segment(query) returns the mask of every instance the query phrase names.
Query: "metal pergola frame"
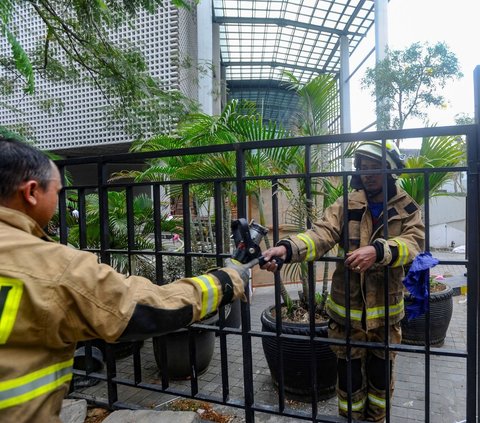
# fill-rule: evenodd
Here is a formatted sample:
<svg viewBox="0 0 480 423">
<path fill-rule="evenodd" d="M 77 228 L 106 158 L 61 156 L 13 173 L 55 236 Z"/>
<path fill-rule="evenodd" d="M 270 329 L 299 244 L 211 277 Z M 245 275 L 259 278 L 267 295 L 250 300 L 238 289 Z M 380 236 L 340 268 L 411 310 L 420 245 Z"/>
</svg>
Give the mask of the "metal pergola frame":
<svg viewBox="0 0 480 423">
<path fill-rule="evenodd" d="M 303 83 L 320 74 L 330 74 L 340 77 L 342 56 L 342 48 L 348 48 L 347 58 L 355 51 L 375 22 L 374 12 L 375 2 L 371 0 L 263 0 L 252 1 L 225 0 L 213 0 L 213 22 L 219 25 L 221 63 L 225 77 L 228 93 L 228 98 L 255 99 L 265 114 L 265 118 L 277 120 L 288 126 L 288 117 L 296 105 L 294 96 L 285 85 L 287 78 L 282 74 L 286 69 Z M 276 85 L 276 93 L 280 90 L 286 91 L 280 102 L 278 96 L 268 95 L 273 80 Z M 255 81 L 252 85 L 247 81 Z"/>
</svg>

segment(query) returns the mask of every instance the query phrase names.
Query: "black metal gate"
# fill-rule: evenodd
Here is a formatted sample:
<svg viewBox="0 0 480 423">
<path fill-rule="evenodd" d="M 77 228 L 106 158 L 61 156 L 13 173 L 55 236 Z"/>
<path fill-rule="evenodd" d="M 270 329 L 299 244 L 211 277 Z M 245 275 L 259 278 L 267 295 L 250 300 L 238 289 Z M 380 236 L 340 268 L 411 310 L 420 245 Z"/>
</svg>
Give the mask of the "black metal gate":
<svg viewBox="0 0 480 423">
<path fill-rule="evenodd" d="M 467 348 L 435 348 L 428 345 L 429 332 L 426 346 L 383 344 L 365 348 L 383 348 L 386 352 L 395 351 L 422 361 L 423 375 L 417 383 L 423 386 L 424 409 L 419 411 L 425 422 L 435 421 L 435 410 L 431 408 L 433 359 L 438 357 L 455 358 L 464 362 L 464 371 L 459 377 L 465 380 L 465 409 L 459 419 L 477 422 L 479 398 L 478 382 L 479 262 L 480 154 L 479 150 L 480 94 L 480 69 L 476 69 L 476 124 L 472 125 L 347 134 L 242 143 L 176 150 L 83 158 L 57 161 L 64 175 L 83 173 L 84 183 L 74 182 L 60 194 L 59 232 L 61 242 L 71 241 L 72 231 L 78 230 L 77 247 L 97 253 L 102 262 L 121 265 L 125 272 L 137 273 L 146 266 L 151 278 L 162 283 L 170 275 L 171 261 L 187 276 L 192 276 L 202 260 L 219 267 L 230 254 L 226 207 L 239 217 L 249 217 L 247 212 L 252 186 L 272 192 L 269 208 L 271 214 L 266 223 L 272 227 L 271 240 L 274 244 L 280 237 L 278 192 L 286 181 L 301 180 L 304 185 L 307 200 L 313 197 L 312 186 L 321 178 L 336 177 L 347 187 L 349 178 L 355 173 L 343 161 L 338 169 L 319 170 L 312 165 L 312 151 L 326 147 L 341 150 L 352 143 L 371 140 L 401 140 L 440 136 L 462 136 L 466 141 L 467 164 L 453 168 L 425 168 L 408 170 L 424 174 L 426 241 L 426 251 L 430 249 L 429 174 L 436 172 L 464 172 L 467 176 L 466 225 L 468 258 L 457 260 L 441 260 L 439 264 L 466 266 L 468 294 L 466 329 Z M 252 326 L 250 305 L 241 303 L 241 328 L 229 326 L 222 309 L 218 323 L 211 325 L 199 323 L 188 329 L 191 371 L 189 382 L 178 385 L 164 370 L 156 379 L 146 375 L 145 363 L 152 360 L 151 351 L 146 353 L 139 343 L 131 347 L 132 357 L 119 362 L 112 347 L 106 346 L 106 372 L 96 371 L 91 364 L 84 370 L 75 370 L 75 375 L 100 380 L 102 388 L 77 389 L 71 392 L 71 397 L 81 397 L 112 408 L 133 408 L 141 406 L 132 398 L 132 392 L 156 393 L 198 399 L 243 410 L 247 422 L 253 422 L 259 413 L 282 415 L 314 422 L 342 421 L 334 413 L 326 413 L 317 401 L 316 378 L 312 378 L 310 406 L 308 410 L 292 407 L 285 392 L 283 376 L 278 377 L 278 387 L 270 386 L 276 397 L 274 404 L 264 401 L 258 390 L 255 367 L 259 357 L 252 352 L 262 338 L 275 338 L 280 352 L 280 376 L 289 364 L 283 360 L 282 343 L 289 339 L 302 338 L 311 345 L 311 373 L 320 372 L 313 353 L 316 345 L 329 345 L 332 341 L 315 335 L 315 321 L 310 319 L 310 334 L 302 336 L 280 334 L 281 320 L 277 320 L 277 331 L 270 334 Z M 111 179 L 111 167 L 135 167 L 144 169 L 154 162 L 158 165 L 176 159 L 207 156 L 221 163 L 234 161 L 235 167 L 232 172 L 221 177 L 177 177 L 171 174 L 168 179 L 152 181 L 135 181 L 131 179 Z M 194 334 L 199 331 L 213 331 L 216 336 L 219 374 L 207 376 L 217 380 L 218 391 L 204 391 L 207 381 L 198 372 Z M 254 173 L 252 157 L 261 161 L 262 154 L 294 148 L 303 158 L 303 171 L 293 174 L 271 168 L 268 172 Z M 146 224 L 135 219 L 135 200 L 141 192 L 148 195 L 152 214 L 151 247 L 143 249 L 138 241 L 138 229 Z M 170 219 L 170 204 L 163 202 L 162 193 L 173 192 L 182 202 L 180 225 L 182 248 L 171 248 L 174 242 L 171 231 L 165 232 L 163 222 Z M 111 192 L 121 193 L 124 203 L 125 232 L 124 244 L 112 243 L 114 236 L 110 224 L 113 214 Z M 213 198 L 211 219 L 202 219 L 200 208 L 194 201 L 195 193 L 203 188 Z M 93 242 L 87 228 L 87 216 L 91 213 L 92 201 L 98 201 L 97 241 Z M 241 366 L 242 386 L 231 385 L 231 366 Z M 272 303 L 279 309 L 281 301 L 279 281 L 276 277 Z M 73 202 L 79 217 L 72 223 L 68 207 Z M 315 285 L 312 268 L 310 264 L 309 283 L 312 293 Z M 159 367 L 165 369 L 168 359 L 164 353 Z M 233 197 L 226 198 L 226 187 L 233 187 Z M 387 421 L 393 421 L 387 399 Z M 198 237 L 203 237 L 202 243 L 209 248 L 198 248 Z M 334 262 L 336 258 L 324 258 L 325 262 Z M 356 343 L 347 339 L 347 346 Z M 87 357 L 91 354 L 87 343 Z M 124 396 L 125 386 L 129 395 Z"/>
</svg>

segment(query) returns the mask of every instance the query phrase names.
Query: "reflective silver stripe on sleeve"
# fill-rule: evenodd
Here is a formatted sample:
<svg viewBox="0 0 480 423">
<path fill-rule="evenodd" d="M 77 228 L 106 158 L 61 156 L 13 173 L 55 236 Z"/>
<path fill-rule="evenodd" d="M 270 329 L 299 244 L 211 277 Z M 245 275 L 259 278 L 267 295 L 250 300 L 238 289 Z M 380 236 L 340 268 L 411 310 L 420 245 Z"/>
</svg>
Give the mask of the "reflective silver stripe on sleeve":
<svg viewBox="0 0 480 423">
<path fill-rule="evenodd" d="M 201 276 L 190 278 L 194 281 L 201 287 L 202 293 L 202 301 L 201 312 L 200 317 L 203 318 L 208 314 L 216 310 L 218 303 L 218 288 L 212 276 L 208 275 L 201 275 Z"/>
<path fill-rule="evenodd" d="M 72 379 L 72 373 L 73 359 L 53 365 L 47 367 L 17 378 L 0 382 L 0 409 L 6 408 L 24 403 L 54 390 Z"/>
<path fill-rule="evenodd" d="M 396 267 L 404 265 L 408 262 L 409 254 L 408 248 L 406 244 L 406 243 L 398 239 L 393 239 L 393 241 L 397 244 L 398 248 L 398 257 L 396 261 L 392 264 L 392 267 Z"/>
<path fill-rule="evenodd" d="M 305 234 L 306 233 L 302 233 L 297 235 L 298 238 L 303 241 L 306 245 L 306 255 L 305 260 L 308 261 L 312 261 L 314 260 L 316 255 L 316 251 L 315 244 L 311 237 Z"/>
</svg>

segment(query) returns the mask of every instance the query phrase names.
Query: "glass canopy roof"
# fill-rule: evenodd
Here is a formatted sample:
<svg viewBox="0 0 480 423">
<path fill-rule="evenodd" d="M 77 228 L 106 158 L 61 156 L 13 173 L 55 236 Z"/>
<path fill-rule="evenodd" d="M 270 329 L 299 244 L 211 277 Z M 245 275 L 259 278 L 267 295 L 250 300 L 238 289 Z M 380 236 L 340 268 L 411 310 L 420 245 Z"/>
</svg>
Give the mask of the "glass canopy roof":
<svg viewBox="0 0 480 423">
<path fill-rule="evenodd" d="M 374 22 L 374 0 L 213 0 L 214 20 L 220 26 L 220 47 L 222 64 L 225 68 L 229 97 L 257 99 L 257 106 L 260 94 L 263 111 L 268 108 L 265 97 L 269 92 L 271 81 L 286 81 L 283 71 L 289 71 L 302 82 L 308 82 L 312 77 L 322 73 L 338 74 L 340 67 L 340 36 L 345 35 L 349 41 L 350 55 L 355 50 Z M 274 90 L 277 94 L 268 96 L 276 101 L 276 109 L 282 109 L 278 103 L 279 89 L 283 88 L 277 84 Z M 286 94 L 283 105 L 289 108 Z"/>
</svg>

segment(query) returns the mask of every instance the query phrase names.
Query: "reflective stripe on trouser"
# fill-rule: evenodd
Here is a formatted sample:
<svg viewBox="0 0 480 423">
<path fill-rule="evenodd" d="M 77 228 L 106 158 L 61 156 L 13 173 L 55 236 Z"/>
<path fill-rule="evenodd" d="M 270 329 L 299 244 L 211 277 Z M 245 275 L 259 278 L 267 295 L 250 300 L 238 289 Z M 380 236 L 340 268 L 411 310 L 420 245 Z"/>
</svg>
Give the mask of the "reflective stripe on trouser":
<svg viewBox="0 0 480 423">
<path fill-rule="evenodd" d="M 29 401 L 47 393 L 53 391 L 63 384 L 72 379 L 72 373 L 73 359 L 53 365 L 44 368 L 17 378 L 0 382 L 0 409 L 2 409 L 18 405 Z"/>
<path fill-rule="evenodd" d="M 371 421 L 375 421 L 379 422 L 384 420 L 386 415 L 386 391 L 382 390 L 378 390 L 374 388 L 369 383 L 367 399 L 368 397 L 367 405 L 365 413 L 367 419 Z"/>
<path fill-rule="evenodd" d="M 347 315 L 345 307 L 335 302 L 330 294 L 327 299 L 327 307 L 334 312 L 339 316 L 345 319 Z M 385 306 L 380 306 L 378 307 L 367 308 L 366 315 L 367 321 L 370 320 L 382 318 L 385 318 Z M 393 317 L 403 312 L 404 308 L 404 303 L 403 299 L 398 303 L 389 305 L 389 316 Z M 352 321 L 356 321 L 360 322 L 362 318 L 362 310 L 350 308 L 350 318 Z"/>
<path fill-rule="evenodd" d="M 355 420 L 364 420 L 365 414 L 365 410 L 367 399 L 366 389 L 362 389 L 351 394 L 352 406 L 352 418 Z M 348 417 L 348 397 L 347 393 L 340 390 L 337 385 L 337 393 L 339 413 L 342 416 Z"/>
<path fill-rule="evenodd" d="M 201 276 L 190 278 L 199 285 L 202 291 L 202 304 L 201 309 L 200 318 L 202 318 L 216 310 L 218 306 L 218 288 L 212 276 L 208 275 L 201 275 Z"/>
<path fill-rule="evenodd" d="M 386 415 L 386 391 L 379 390 L 375 389 L 369 382 L 368 390 L 368 394 L 366 389 L 361 389 L 352 394 L 352 418 L 356 420 L 363 420 L 367 419 L 370 421 L 383 421 Z M 348 394 L 337 387 L 337 393 L 339 413 L 342 416 L 348 417 Z M 391 398 L 393 394 L 393 388 L 391 391 Z"/>
<path fill-rule="evenodd" d="M 343 306 L 337 303 L 332 299 L 331 295 L 328 295 L 327 300 L 327 308 L 331 310 L 341 317 L 346 319 L 346 308 Z M 360 322 L 362 318 L 362 310 L 356 309 L 352 309 L 351 307 L 350 312 L 350 318 L 352 321 L 356 321 Z"/>
</svg>

